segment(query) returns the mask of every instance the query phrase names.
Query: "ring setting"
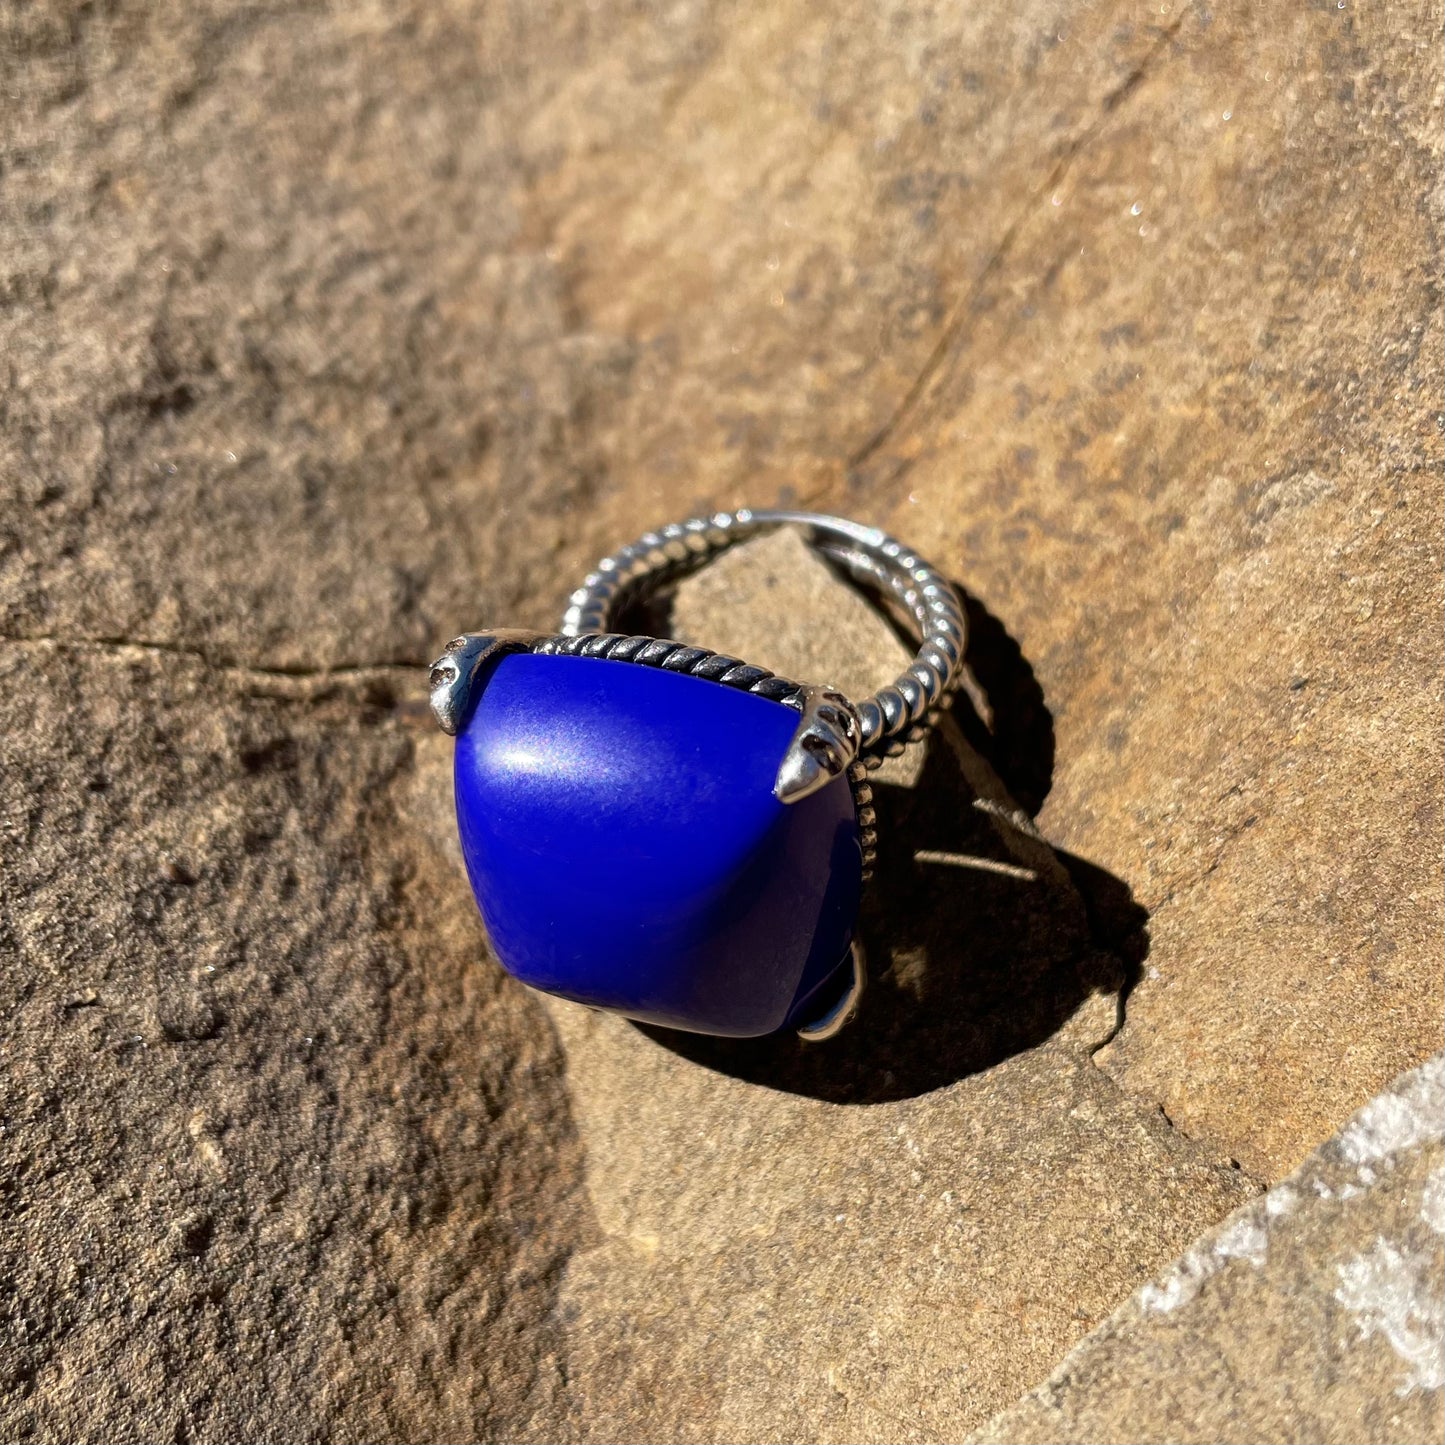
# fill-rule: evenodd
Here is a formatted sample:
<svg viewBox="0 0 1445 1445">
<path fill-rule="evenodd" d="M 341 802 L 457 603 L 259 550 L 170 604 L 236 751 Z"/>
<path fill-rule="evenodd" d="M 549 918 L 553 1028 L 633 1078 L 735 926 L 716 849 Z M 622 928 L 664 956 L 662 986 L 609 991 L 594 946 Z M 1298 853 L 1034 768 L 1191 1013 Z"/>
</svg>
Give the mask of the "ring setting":
<svg viewBox="0 0 1445 1445">
<path fill-rule="evenodd" d="M 706 1034 L 751 1038 L 792 1029 L 811 1042 L 834 1036 L 856 1013 L 867 976 L 856 932 L 859 904 L 878 844 L 868 771 L 923 736 L 958 681 L 966 633 L 959 595 L 943 575 L 885 533 L 844 519 L 803 512 L 746 510 L 668 525 L 605 559 L 572 596 L 558 634 L 503 630 L 458 636 L 431 667 L 431 707 L 439 725 L 455 738 L 454 785 L 461 852 L 494 952 L 506 970 L 531 987 L 638 1020 Z M 823 557 L 883 598 L 918 633 L 920 648 L 907 671 L 857 704 L 828 686 L 790 681 L 743 661 L 683 643 L 609 630 L 623 607 L 679 579 L 738 542 L 778 526 L 794 526 Z"/>
</svg>

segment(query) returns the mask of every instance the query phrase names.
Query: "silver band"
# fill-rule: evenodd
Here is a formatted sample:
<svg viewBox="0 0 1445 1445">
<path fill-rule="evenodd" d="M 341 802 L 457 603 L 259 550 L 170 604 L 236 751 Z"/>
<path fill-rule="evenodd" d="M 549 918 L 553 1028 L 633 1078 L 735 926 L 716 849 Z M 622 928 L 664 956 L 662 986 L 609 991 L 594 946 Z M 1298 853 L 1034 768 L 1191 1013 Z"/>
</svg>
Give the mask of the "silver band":
<svg viewBox="0 0 1445 1445">
<path fill-rule="evenodd" d="M 920 649 L 909 667 L 891 683 L 855 706 L 860 731 L 858 755 L 871 766 L 928 731 L 932 713 L 959 683 L 966 636 L 963 608 L 957 592 L 942 573 L 884 532 L 845 519 L 803 512 L 746 509 L 669 525 L 649 533 L 602 561 L 572 596 L 560 630 L 565 638 L 607 633 L 622 606 L 698 568 L 728 546 L 785 524 L 797 527 L 812 548 L 896 604 L 914 621 L 920 638 Z"/>
</svg>

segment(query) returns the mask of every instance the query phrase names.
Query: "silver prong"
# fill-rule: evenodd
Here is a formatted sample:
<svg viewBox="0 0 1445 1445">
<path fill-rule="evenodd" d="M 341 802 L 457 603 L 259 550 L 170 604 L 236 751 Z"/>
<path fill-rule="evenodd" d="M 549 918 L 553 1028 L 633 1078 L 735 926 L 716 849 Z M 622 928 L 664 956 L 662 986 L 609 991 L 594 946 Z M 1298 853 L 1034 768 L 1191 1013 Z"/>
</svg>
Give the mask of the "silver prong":
<svg viewBox="0 0 1445 1445">
<path fill-rule="evenodd" d="M 846 772 L 859 752 L 861 730 L 856 709 L 840 692 L 822 687 L 808 687 L 801 690 L 797 700 L 802 716 L 778 771 L 773 790 L 779 801 L 789 805 L 802 800 Z"/>
<path fill-rule="evenodd" d="M 509 629 L 486 633 L 466 633 L 450 642 L 442 656 L 432 664 L 429 677 L 431 710 L 439 726 L 449 735 L 456 736 L 465 725 L 474 701 L 473 684 L 483 664 L 509 653 L 528 651 L 547 634 Z"/>
<path fill-rule="evenodd" d="M 851 981 L 843 996 L 826 1015 L 797 1031 L 798 1037 L 808 1043 L 823 1042 L 837 1035 L 855 1017 L 866 983 L 866 962 L 862 945 L 856 934 L 850 946 Z"/>
</svg>

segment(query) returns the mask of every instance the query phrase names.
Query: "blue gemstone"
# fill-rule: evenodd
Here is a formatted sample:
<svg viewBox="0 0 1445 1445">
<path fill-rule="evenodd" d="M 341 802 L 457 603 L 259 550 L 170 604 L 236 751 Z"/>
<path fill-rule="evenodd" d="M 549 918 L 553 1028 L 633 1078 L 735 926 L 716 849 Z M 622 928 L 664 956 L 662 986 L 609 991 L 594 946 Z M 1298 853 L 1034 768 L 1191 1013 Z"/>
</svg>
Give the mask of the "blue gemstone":
<svg viewBox="0 0 1445 1445">
<path fill-rule="evenodd" d="M 706 680 L 603 658 L 517 654 L 496 662 L 455 745 L 455 793 L 463 855 L 495 952 L 505 967 L 526 984 L 577 1001 L 679 1029 L 733 1036 L 756 1036 L 810 1021 L 848 952 L 861 890 L 861 857 L 851 788 L 841 777 L 800 801 L 784 805 L 772 795 L 776 774 L 799 720 L 787 706 Z"/>
</svg>

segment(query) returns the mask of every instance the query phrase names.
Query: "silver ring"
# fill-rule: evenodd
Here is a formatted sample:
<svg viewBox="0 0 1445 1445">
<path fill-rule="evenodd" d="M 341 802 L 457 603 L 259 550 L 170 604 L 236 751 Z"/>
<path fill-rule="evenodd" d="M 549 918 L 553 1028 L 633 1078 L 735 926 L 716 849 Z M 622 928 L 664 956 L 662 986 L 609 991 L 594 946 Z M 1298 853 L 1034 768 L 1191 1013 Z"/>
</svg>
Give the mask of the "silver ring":
<svg viewBox="0 0 1445 1445">
<path fill-rule="evenodd" d="M 880 530 L 835 517 L 787 510 L 741 510 L 669 525 L 649 533 L 602 561 L 572 596 L 557 635 L 510 629 L 466 634 L 452 640 L 430 673 L 431 707 L 442 730 L 455 736 L 466 728 L 480 689 L 498 661 L 512 653 L 607 659 L 701 678 L 785 704 L 800 715 L 777 772 L 772 793 L 783 804 L 796 804 L 845 775 L 851 788 L 862 880 L 870 877 L 877 853 L 877 818 L 867 772 L 925 735 L 960 678 L 966 623 L 959 595 L 940 571 Z M 855 703 L 829 687 L 791 682 L 753 664 L 680 642 L 613 631 L 624 608 L 701 567 L 732 545 L 781 526 L 795 526 L 814 550 L 879 596 L 912 624 L 920 643 L 907 670 L 872 696 Z M 853 935 L 847 986 L 825 1013 L 798 1030 L 806 1041 L 833 1037 L 854 1015 L 866 981 L 861 946 Z M 537 985 L 585 1000 L 587 995 L 551 982 Z M 679 1026 L 710 1030 L 696 1020 Z M 625 1013 L 633 1004 L 607 1003 Z"/>
</svg>

